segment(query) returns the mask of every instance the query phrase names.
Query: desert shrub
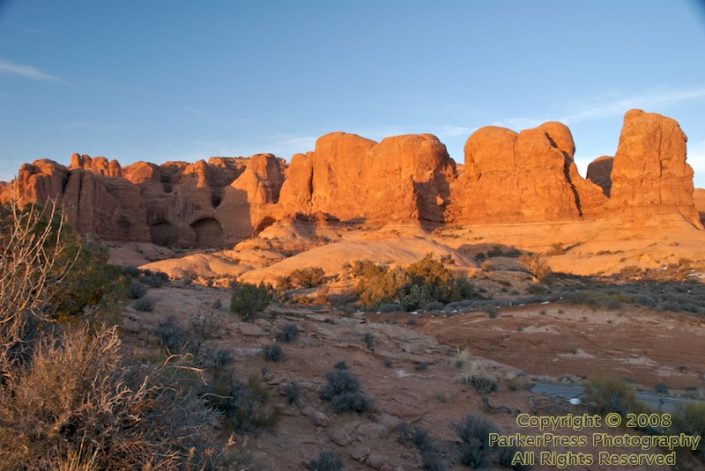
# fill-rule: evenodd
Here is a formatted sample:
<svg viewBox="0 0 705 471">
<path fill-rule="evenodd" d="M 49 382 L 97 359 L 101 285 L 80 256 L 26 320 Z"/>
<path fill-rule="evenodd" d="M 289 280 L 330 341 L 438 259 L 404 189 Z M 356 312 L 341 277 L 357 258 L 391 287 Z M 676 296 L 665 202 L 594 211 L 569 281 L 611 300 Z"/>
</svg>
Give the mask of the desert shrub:
<svg viewBox="0 0 705 471">
<path fill-rule="evenodd" d="M 669 389 L 667 385 L 663 383 L 659 383 L 654 386 L 654 390 L 656 393 L 663 394 L 667 394 L 669 393 Z"/>
<path fill-rule="evenodd" d="M 252 432 L 262 428 L 271 428 L 276 424 L 279 418 L 279 410 L 271 404 L 271 393 L 259 377 L 254 375 L 250 376 L 247 383 L 242 383 L 227 370 L 217 370 L 205 396 L 208 405 L 223 414 L 226 426 L 234 431 L 243 432 Z"/>
<path fill-rule="evenodd" d="M 604 308 L 613 310 L 618 309 L 622 303 L 632 303 L 632 297 L 627 293 L 619 293 L 609 292 L 605 290 L 593 289 L 580 290 L 563 293 L 563 298 L 568 302 L 575 304 L 584 304 L 596 308 Z"/>
<path fill-rule="evenodd" d="M 422 461 L 422 469 L 429 471 L 445 471 L 450 469 L 443 457 L 442 453 L 436 446 L 426 430 L 420 427 L 411 425 L 404 423 L 400 423 L 395 430 L 399 433 L 399 442 L 404 446 L 408 448 L 413 447 L 419 451 Z"/>
<path fill-rule="evenodd" d="M 145 312 L 151 312 L 153 309 L 153 303 L 150 299 L 146 298 L 142 298 L 137 300 L 133 303 L 133 307 L 138 311 Z"/>
<path fill-rule="evenodd" d="M 272 299 L 270 291 L 261 282 L 260 285 L 242 284 L 234 286 L 231 301 L 231 311 L 241 317 L 246 321 L 251 321 L 255 316 L 263 311 L 268 306 Z"/>
<path fill-rule="evenodd" d="M 298 402 L 301 394 L 300 386 L 295 381 L 291 381 L 286 384 L 284 390 L 288 403 L 291 404 Z"/>
<path fill-rule="evenodd" d="M 270 344 L 272 345 L 267 345 L 263 347 L 262 351 L 264 356 L 267 361 L 276 362 L 280 362 L 283 358 L 283 351 L 280 345 L 276 344 Z"/>
<path fill-rule="evenodd" d="M 333 365 L 336 370 L 348 370 L 348 366 L 346 362 L 342 360 Z"/>
<path fill-rule="evenodd" d="M 470 466 L 474 468 L 478 468 L 482 466 L 487 458 L 492 453 L 492 449 L 489 445 L 489 434 L 496 431 L 495 427 L 486 420 L 479 416 L 469 415 L 459 423 L 453 424 L 453 428 L 456 432 L 461 441 L 460 446 L 459 460 L 461 464 Z"/>
<path fill-rule="evenodd" d="M 140 276 L 139 281 L 153 288 L 159 288 L 169 281 L 168 277 L 165 273 L 161 272 L 148 270 L 144 270 Z"/>
<path fill-rule="evenodd" d="M 128 290 L 128 297 L 132 299 L 137 299 L 141 298 L 145 295 L 147 290 L 145 286 L 141 282 L 133 281 L 130 286 Z"/>
<path fill-rule="evenodd" d="M 498 311 L 497 307 L 493 305 L 486 305 L 483 310 L 487 313 L 488 317 L 488 318 L 493 319 L 497 318 L 499 314 Z"/>
<path fill-rule="evenodd" d="M 323 269 L 319 267 L 308 267 L 310 268 L 297 269 L 291 272 L 288 276 L 289 283 L 291 288 L 311 288 L 319 286 L 323 283 L 325 277 L 325 273 Z"/>
<path fill-rule="evenodd" d="M 321 392 L 321 398 L 330 402 L 334 396 L 346 393 L 354 393 L 360 391 L 360 384 L 358 378 L 352 374 L 344 370 L 339 369 L 326 374 L 327 383 Z"/>
<path fill-rule="evenodd" d="M 332 451 L 322 451 L 319 456 L 308 463 L 308 469 L 312 471 L 342 471 L 344 467 L 342 459 L 339 454 Z"/>
<path fill-rule="evenodd" d="M 408 266 L 404 269 L 399 268 L 393 269 L 367 261 L 355 262 L 352 267 L 352 272 L 359 278 L 357 290 L 361 303 L 367 307 L 374 307 L 384 303 L 391 304 L 399 304 L 405 310 L 409 311 L 421 308 L 433 302 L 448 303 L 479 296 L 475 288 L 466 278 L 457 278 L 440 262 L 435 259 L 429 254 L 420 260 Z"/>
<path fill-rule="evenodd" d="M 370 409 L 372 404 L 371 400 L 367 395 L 361 392 L 354 392 L 352 393 L 345 393 L 334 396 L 331 401 L 334 411 L 338 413 L 351 412 L 361 413 Z"/>
<path fill-rule="evenodd" d="M 701 436 L 705 436 L 705 404 L 699 403 L 695 404 L 687 404 L 678 408 L 673 416 L 673 424 L 670 433 L 676 434 L 683 433 L 687 435 Z M 705 444 L 701 441 L 695 453 L 701 460 L 705 460 Z"/>
<path fill-rule="evenodd" d="M 123 274 L 132 278 L 138 278 L 140 275 L 140 270 L 136 267 L 132 265 L 126 265 L 128 266 L 123 266 L 122 271 Z"/>
<path fill-rule="evenodd" d="M 46 208 L 34 205 L 28 206 L 21 210 L 12 205 L 0 207 L 0 245 L 6 245 L 2 253 L 5 263 L 13 264 L 18 276 L 10 277 L 7 281 L 19 280 L 22 273 L 40 275 L 32 281 L 45 281 L 51 304 L 43 313 L 59 319 L 63 319 L 80 314 L 86 306 L 113 307 L 117 300 L 126 296 L 130 278 L 123 274 L 122 269 L 108 263 L 108 251 L 92 237 L 82 237 L 65 224 L 60 213 L 51 203 Z M 21 271 L 24 264 L 47 262 L 51 257 L 51 265 L 44 265 L 44 270 L 33 270 Z M 49 249 L 49 253 L 41 255 L 37 252 L 42 248 Z M 27 258 L 31 254 L 36 258 Z"/>
<path fill-rule="evenodd" d="M 173 468 L 186 462 L 190 453 L 196 454 L 192 461 L 205 458 L 211 428 L 217 423 L 217 415 L 205 408 L 199 398 L 172 381 L 178 365 L 165 365 L 144 373 L 126 366 L 120 354 L 117 330 L 100 328 L 96 333 L 86 328 L 70 328 L 61 334 L 60 341 L 52 335 L 43 338 L 38 344 L 29 367 L 17 373 L 0 391 L 0 448 L 10 452 L 3 455 L 3 465 L 13 469 L 38 468 L 43 469 L 59 469 L 70 462 L 79 463 L 90 469 L 120 469 Z"/>
<path fill-rule="evenodd" d="M 549 294 L 550 292 L 550 288 L 543 284 L 532 284 L 527 287 L 527 292 L 530 294 L 538 295 Z"/>
<path fill-rule="evenodd" d="M 430 441 L 428 431 L 418 426 L 412 426 L 406 423 L 402 422 L 395 428 L 399 435 L 399 442 L 406 447 L 425 448 Z"/>
<path fill-rule="evenodd" d="M 402 308 L 400 304 L 396 303 L 382 303 L 377 306 L 377 308 L 378 312 L 383 313 L 395 312 L 402 311 Z"/>
<path fill-rule="evenodd" d="M 216 350 L 206 350 L 204 357 L 204 361 L 205 365 L 215 372 L 223 369 L 227 366 L 233 363 L 234 360 L 232 355 L 229 351 L 222 349 L 218 349 Z"/>
<path fill-rule="evenodd" d="M 370 333 L 366 333 L 362 335 L 362 340 L 368 350 L 374 350 L 374 335 Z"/>
<path fill-rule="evenodd" d="M 475 255 L 475 260 L 479 262 L 480 262 L 484 261 L 487 257 L 487 255 L 483 252 L 479 252 L 479 253 Z"/>
<path fill-rule="evenodd" d="M 519 257 L 519 261 L 526 271 L 531 274 L 540 281 L 543 281 L 548 279 L 552 273 L 551 270 L 543 256 L 539 254 L 526 254 Z"/>
<path fill-rule="evenodd" d="M 170 353 L 182 353 L 186 339 L 186 334 L 179 324 L 176 321 L 174 317 L 169 317 L 165 321 L 158 323 L 154 330 L 154 334 L 157 338 L 160 345 Z"/>
<path fill-rule="evenodd" d="M 186 345 L 188 352 L 195 356 L 199 356 L 204 346 L 205 342 L 218 336 L 222 331 L 225 322 L 224 315 L 213 308 L 209 308 L 206 304 L 202 304 L 194 314 L 190 317 L 188 327 L 189 333 Z"/>
<path fill-rule="evenodd" d="M 629 412 L 640 410 L 640 406 L 637 404 L 635 389 L 622 379 L 605 376 L 595 376 L 588 379 L 584 384 L 583 401 L 588 408 L 595 413 L 602 415 L 612 412 L 615 412 L 623 415 Z"/>
<path fill-rule="evenodd" d="M 512 462 L 516 453 L 524 451 L 517 447 L 499 447 L 497 456 L 499 464 L 504 467 L 516 471 L 526 471 L 532 468 L 530 465 L 526 465 L 517 463 L 513 464 Z"/>
<path fill-rule="evenodd" d="M 497 391 L 498 387 L 497 383 L 494 378 L 487 374 L 482 364 L 476 360 L 473 359 L 469 351 L 465 349 L 454 358 L 450 360 L 454 366 L 460 370 L 457 380 L 462 384 L 469 385 L 476 389 L 477 392 L 484 395 Z"/>
<path fill-rule="evenodd" d="M 475 390 L 479 393 L 484 395 L 491 393 L 496 392 L 498 388 L 497 382 L 492 378 L 486 375 L 477 374 L 471 376 L 465 380 L 465 384 L 472 385 Z"/>
<path fill-rule="evenodd" d="M 277 336 L 277 340 L 281 342 L 288 343 L 293 342 L 297 339 L 299 332 L 297 325 L 292 323 L 286 323 L 283 327 L 281 332 Z"/>
<path fill-rule="evenodd" d="M 192 383 L 198 380 L 192 367 L 182 357 L 172 356 L 164 364 L 154 365 L 123 357 L 116 327 L 105 328 L 92 316 L 90 324 L 81 320 L 63 324 L 48 322 L 56 312 L 56 290 L 63 290 L 74 279 L 71 270 L 86 274 L 67 254 L 61 220 L 33 208 L 20 212 L 12 207 L 0 209 L 0 322 L 0 444 L 3 469 L 175 469 L 182 466 L 197 469 L 219 469 L 236 460 L 237 453 L 218 445 L 212 432 L 220 416 L 206 407 L 192 389 L 181 387 L 188 375 Z"/>
<path fill-rule="evenodd" d="M 345 370 L 336 370 L 326 374 L 327 383 L 322 390 L 320 395 L 322 399 L 331 402 L 333 409 L 337 412 L 363 412 L 371 408 L 371 401 L 360 389 L 360 384 L 358 378 Z"/>
</svg>

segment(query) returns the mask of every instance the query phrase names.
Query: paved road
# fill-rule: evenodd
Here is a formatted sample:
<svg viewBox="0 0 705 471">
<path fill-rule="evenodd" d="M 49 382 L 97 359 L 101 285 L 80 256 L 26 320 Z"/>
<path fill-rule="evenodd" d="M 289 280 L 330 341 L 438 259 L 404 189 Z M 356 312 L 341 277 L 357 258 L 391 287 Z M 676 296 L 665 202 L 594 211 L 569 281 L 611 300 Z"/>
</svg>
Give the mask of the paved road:
<svg viewBox="0 0 705 471">
<path fill-rule="evenodd" d="M 687 404 L 700 404 L 705 403 L 705 401 L 695 399 L 685 398 L 664 394 L 660 394 L 649 392 L 637 391 L 637 400 L 648 406 L 650 408 L 655 411 L 672 412 L 679 406 Z M 531 390 L 535 393 L 564 398 L 567 400 L 574 399 L 580 399 L 583 393 L 583 388 L 579 385 L 570 385 L 547 383 L 537 383 Z"/>
</svg>

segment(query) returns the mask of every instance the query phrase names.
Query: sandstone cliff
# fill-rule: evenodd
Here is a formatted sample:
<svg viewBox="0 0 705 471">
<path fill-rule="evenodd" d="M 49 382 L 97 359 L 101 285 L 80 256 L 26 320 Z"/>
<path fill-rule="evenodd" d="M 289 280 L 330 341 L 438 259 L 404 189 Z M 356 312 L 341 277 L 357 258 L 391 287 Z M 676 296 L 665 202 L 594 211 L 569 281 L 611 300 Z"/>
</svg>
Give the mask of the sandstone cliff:
<svg viewBox="0 0 705 471">
<path fill-rule="evenodd" d="M 515 132 L 508 129 L 491 126 L 482 128 L 471 135 L 465 146 L 464 172 L 452 187 L 453 200 L 450 216 L 455 222 L 523 222 L 568 219 L 596 215 L 607 200 L 598 187 L 580 177 L 573 160 L 575 147 L 571 133 L 567 127 L 558 122 L 548 122 L 536 128 Z"/>
<path fill-rule="evenodd" d="M 676 121 L 658 114 L 644 112 L 640 110 L 631 110 L 625 114 L 624 122 L 611 174 L 611 192 L 609 206 L 614 211 L 639 217 L 667 213 L 679 213 L 691 223 L 699 225 L 699 216 L 695 208 L 693 197 L 693 170 L 686 162 L 686 146 L 687 138 Z"/>
<path fill-rule="evenodd" d="M 695 226 L 701 228 L 693 197 L 692 170 L 686 163 L 686 138 L 675 120 L 635 109 L 626 113 L 616 158 L 601 157 L 589 165 L 587 180 L 581 177 L 574 162 L 575 145 L 569 128 L 556 121 L 518 132 L 493 126 L 478 129 L 466 140 L 464 165 L 456 165 L 441 142 L 430 134 L 393 136 L 378 142 L 352 134 L 337 132 L 320 137 L 311 153 L 293 155 L 290 165 L 271 154 L 260 154 L 247 158 L 215 157 L 193 163 L 169 162 L 159 165 L 140 161 L 123 168 L 117 161 L 73 153 L 68 167 L 45 159 L 21 166 L 16 182 L 0 185 L 0 202 L 16 199 L 23 203 L 57 201 L 70 223 L 82 233 L 93 233 L 105 239 L 153 242 L 160 245 L 217 247 L 242 241 L 278 220 L 288 220 L 295 216 L 372 224 L 397 223 L 443 224 L 504 223 L 575 220 L 613 215 L 636 217 L 668 213 L 680 214 Z"/>
</svg>

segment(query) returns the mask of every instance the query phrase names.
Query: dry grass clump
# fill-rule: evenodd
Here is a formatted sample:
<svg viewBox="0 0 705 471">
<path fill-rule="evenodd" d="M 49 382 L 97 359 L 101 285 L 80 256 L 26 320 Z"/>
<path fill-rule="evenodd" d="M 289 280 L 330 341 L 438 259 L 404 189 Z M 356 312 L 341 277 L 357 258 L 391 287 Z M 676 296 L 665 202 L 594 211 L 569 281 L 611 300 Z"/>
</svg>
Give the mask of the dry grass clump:
<svg viewBox="0 0 705 471">
<path fill-rule="evenodd" d="M 79 320 L 61 325 L 55 321 L 56 308 L 64 305 L 56 293 L 65 294 L 75 287 L 95 288 L 95 300 L 83 299 L 100 306 L 104 300 L 98 294 L 110 289 L 111 279 L 97 277 L 88 284 L 76 284 L 75 269 L 80 267 L 83 245 L 77 254 L 65 242 L 61 218 L 51 209 L 30 208 L 22 211 L 12 206 L 2 209 L 0 264 L 0 469 L 15 470 L 53 469 L 66 470 L 179 469 L 243 469 L 244 464 L 253 462 L 252 457 L 230 444 L 221 444 L 212 431 L 222 417 L 219 412 L 208 407 L 192 385 L 201 383 L 201 371 L 184 356 L 170 356 L 161 364 L 151 366 L 125 359 L 116 328 Z M 99 286 L 92 283 L 102 280 L 109 285 Z"/>
<path fill-rule="evenodd" d="M 469 351 L 466 348 L 452 359 L 452 363 L 459 371 L 457 379 L 461 384 L 470 385 L 474 387 L 478 393 L 485 395 L 497 391 L 498 385 L 496 381 L 493 377 L 486 373 L 485 369 L 478 360 L 473 359 Z"/>
</svg>

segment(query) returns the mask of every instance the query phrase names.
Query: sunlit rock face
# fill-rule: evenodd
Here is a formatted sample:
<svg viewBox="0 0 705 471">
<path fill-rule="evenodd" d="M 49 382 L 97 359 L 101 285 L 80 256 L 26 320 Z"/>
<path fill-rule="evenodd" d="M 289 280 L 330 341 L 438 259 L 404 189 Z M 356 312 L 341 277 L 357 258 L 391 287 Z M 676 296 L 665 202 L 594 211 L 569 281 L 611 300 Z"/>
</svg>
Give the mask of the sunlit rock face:
<svg viewBox="0 0 705 471">
<path fill-rule="evenodd" d="M 361 224 L 410 223 L 430 227 L 444 224 L 516 223 L 573 220 L 611 216 L 630 218 L 674 212 L 700 228 L 693 195 L 693 171 L 686 161 L 686 138 L 675 120 L 639 110 L 627 111 L 615 158 L 602 157 L 589 164 L 587 180 L 580 176 L 574 161 L 575 145 L 570 130 L 558 121 L 518 132 L 495 126 L 479 128 L 466 141 L 463 165 L 455 165 L 444 145 L 430 133 L 388 137 L 378 142 L 353 134 L 335 132 L 319 137 L 313 151 L 292 156 L 290 165 L 271 154 L 258 154 L 251 157 L 216 157 L 196 162 L 136 163 L 123 167 L 117 161 L 73 153 L 68 167 L 45 159 L 22 165 L 14 182 L 0 184 L 0 203 L 15 199 L 21 204 L 57 202 L 69 222 L 81 233 L 91 233 L 108 240 L 150 241 L 160 245 L 218 247 L 235 243 L 252 236 L 279 220 L 323 220 Z"/>
</svg>

